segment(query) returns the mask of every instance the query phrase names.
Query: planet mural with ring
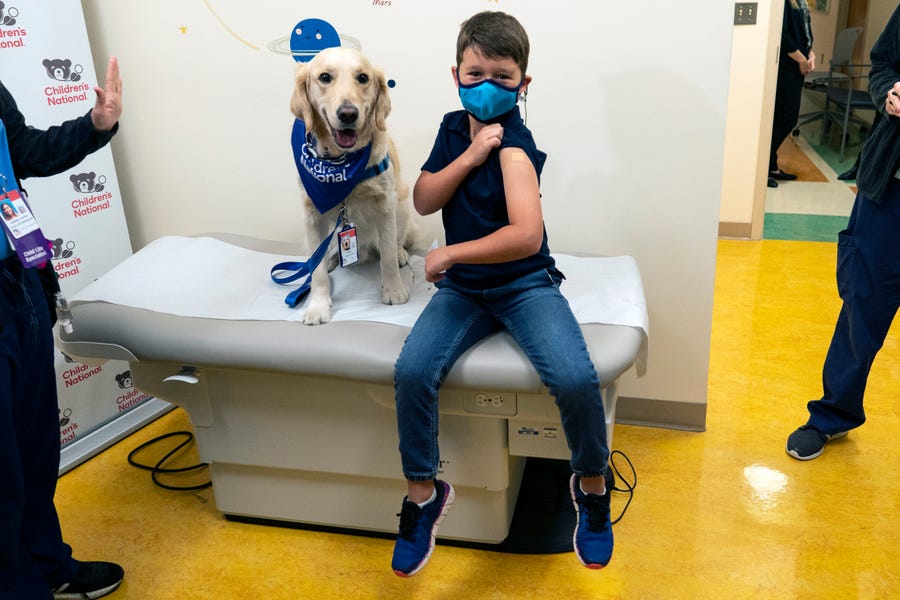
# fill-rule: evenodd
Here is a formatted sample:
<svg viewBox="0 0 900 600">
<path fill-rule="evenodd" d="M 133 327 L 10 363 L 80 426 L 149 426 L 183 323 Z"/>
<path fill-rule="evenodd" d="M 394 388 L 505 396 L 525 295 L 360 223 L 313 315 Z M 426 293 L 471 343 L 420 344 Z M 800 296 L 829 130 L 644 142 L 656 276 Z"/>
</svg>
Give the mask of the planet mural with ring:
<svg viewBox="0 0 900 600">
<path fill-rule="evenodd" d="M 298 62 L 310 62 L 320 51 L 330 47 L 347 46 L 361 50 L 361 45 L 358 39 L 345 35 L 339 35 L 336 29 L 328 22 L 318 18 L 310 18 L 302 20 L 295 25 L 290 36 L 274 40 L 268 44 L 269 50 L 278 53 L 291 55 Z"/>
</svg>

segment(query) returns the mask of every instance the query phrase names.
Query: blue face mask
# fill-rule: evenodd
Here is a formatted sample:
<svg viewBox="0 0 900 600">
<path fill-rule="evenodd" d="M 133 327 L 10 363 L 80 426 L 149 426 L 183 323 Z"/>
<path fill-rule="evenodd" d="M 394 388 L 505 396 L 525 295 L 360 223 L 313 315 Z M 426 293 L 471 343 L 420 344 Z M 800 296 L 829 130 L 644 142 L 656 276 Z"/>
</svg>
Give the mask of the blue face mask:
<svg viewBox="0 0 900 600">
<path fill-rule="evenodd" d="M 459 83 L 459 94 L 463 107 L 478 120 L 482 122 L 487 122 L 509 111 L 516 106 L 518 95 L 518 90 L 521 84 L 514 87 L 507 87 L 489 78 L 473 84 L 467 85 Z"/>
</svg>

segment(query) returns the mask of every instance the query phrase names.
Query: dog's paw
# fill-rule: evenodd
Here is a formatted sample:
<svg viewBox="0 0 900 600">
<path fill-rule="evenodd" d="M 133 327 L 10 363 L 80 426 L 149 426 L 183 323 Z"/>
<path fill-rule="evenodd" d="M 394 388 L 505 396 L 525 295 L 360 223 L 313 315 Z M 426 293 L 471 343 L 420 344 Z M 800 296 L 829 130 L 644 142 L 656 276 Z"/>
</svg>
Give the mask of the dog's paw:
<svg viewBox="0 0 900 600">
<path fill-rule="evenodd" d="M 409 261 L 409 256 L 407 250 L 402 247 L 398 247 L 398 266 L 402 267 L 407 265 Z"/>
<path fill-rule="evenodd" d="M 401 286 L 393 288 L 382 288 L 382 300 L 384 304 L 393 305 L 406 304 L 409 299 L 409 293 L 405 287 L 401 285 Z"/>
<path fill-rule="evenodd" d="M 307 308 L 303 316 L 302 321 L 305 325 L 318 325 L 328 323 L 331 319 L 331 307 L 325 303 L 324 305 L 311 302 Z"/>
</svg>

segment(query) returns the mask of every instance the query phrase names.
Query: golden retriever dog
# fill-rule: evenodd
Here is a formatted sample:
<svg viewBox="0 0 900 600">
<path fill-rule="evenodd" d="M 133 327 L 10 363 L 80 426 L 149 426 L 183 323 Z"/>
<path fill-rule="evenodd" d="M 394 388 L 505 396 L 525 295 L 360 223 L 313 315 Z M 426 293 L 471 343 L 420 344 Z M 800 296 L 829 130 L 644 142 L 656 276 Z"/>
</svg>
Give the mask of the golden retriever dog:
<svg viewBox="0 0 900 600">
<path fill-rule="evenodd" d="M 304 122 L 308 133 L 307 142 L 317 157 L 326 160 L 337 159 L 372 144 L 367 166 L 378 165 L 388 155 L 389 163 L 385 170 L 356 184 L 343 203 L 320 215 L 302 182 L 307 240 L 311 254 L 331 232 L 342 209 L 347 220 L 357 228 L 357 244 L 360 262 L 377 257 L 380 262 L 382 301 L 386 304 L 402 304 L 408 301 L 409 293 L 400 277 L 400 267 L 408 263 L 408 248 L 412 247 L 414 231 L 408 201 L 408 188 L 400 177 L 400 164 L 395 146 L 387 131 L 386 120 L 392 106 L 384 73 L 373 66 L 361 52 L 352 48 L 334 47 L 320 51 L 309 63 L 298 63 L 291 102 L 291 113 Z M 331 254 L 312 272 L 309 302 L 302 320 L 307 325 L 323 324 L 331 320 L 331 292 L 328 272 L 337 265 L 337 254 Z"/>
</svg>

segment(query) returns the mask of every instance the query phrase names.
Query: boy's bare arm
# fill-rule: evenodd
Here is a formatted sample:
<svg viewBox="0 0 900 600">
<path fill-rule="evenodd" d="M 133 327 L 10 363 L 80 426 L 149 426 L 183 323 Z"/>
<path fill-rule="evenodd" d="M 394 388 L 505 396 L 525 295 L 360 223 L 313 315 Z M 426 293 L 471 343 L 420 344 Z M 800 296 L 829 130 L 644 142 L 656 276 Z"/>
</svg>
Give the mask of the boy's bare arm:
<svg viewBox="0 0 900 600">
<path fill-rule="evenodd" d="M 480 239 L 438 248 L 430 252 L 426 258 L 426 280 L 435 281 L 441 278 L 440 274 L 457 263 L 476 264 L 489 264 L 512 261 L 529 256 L 539 251 L 543 238 L 543 222 L 537 176 L 533 165 L 523 151 L 517 148 L 507 148 L 500 151 L 500 158 L 510 224 Z"/>
</svg>

